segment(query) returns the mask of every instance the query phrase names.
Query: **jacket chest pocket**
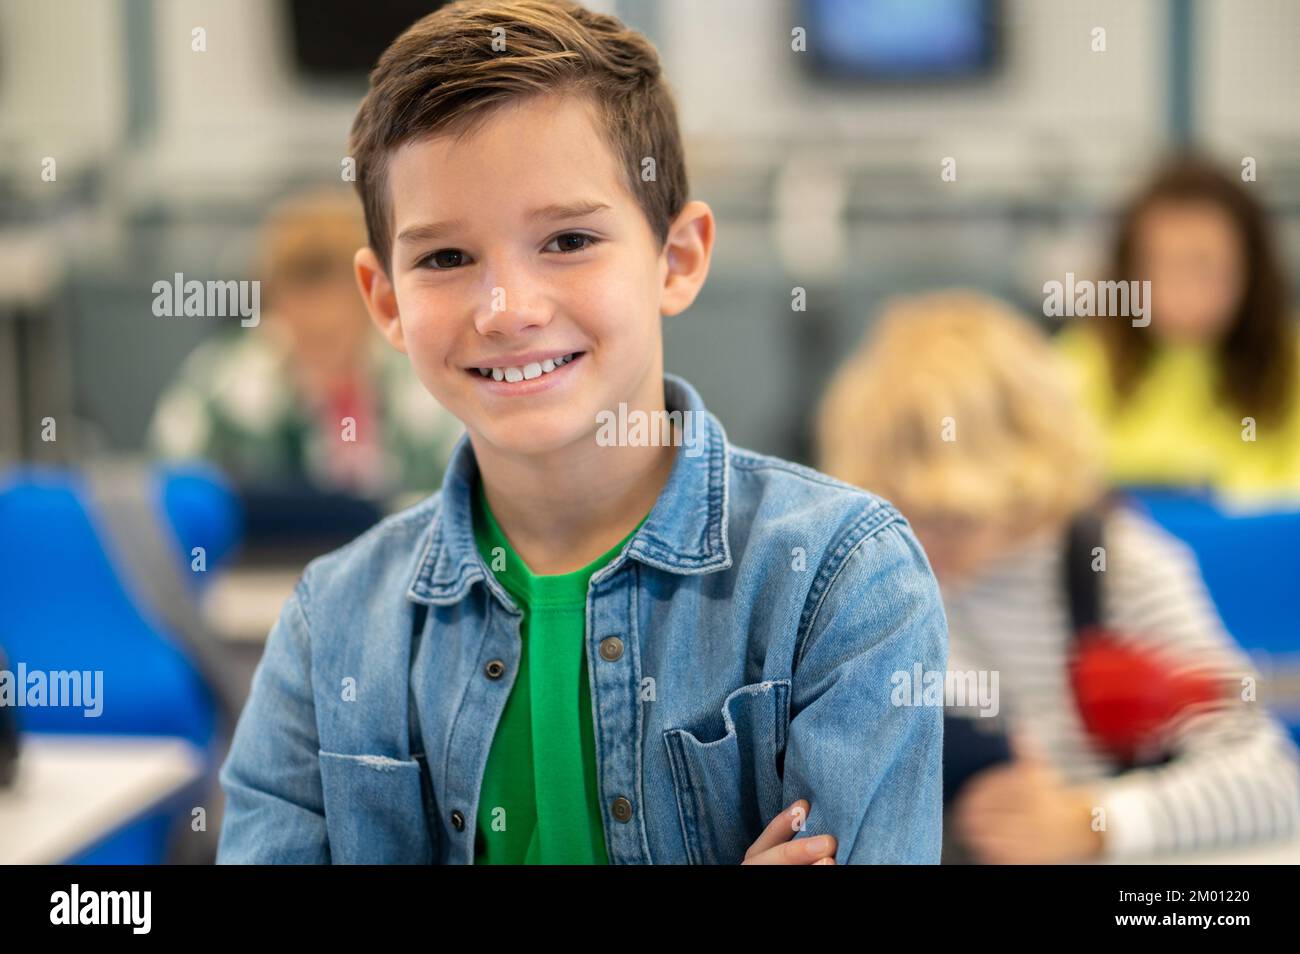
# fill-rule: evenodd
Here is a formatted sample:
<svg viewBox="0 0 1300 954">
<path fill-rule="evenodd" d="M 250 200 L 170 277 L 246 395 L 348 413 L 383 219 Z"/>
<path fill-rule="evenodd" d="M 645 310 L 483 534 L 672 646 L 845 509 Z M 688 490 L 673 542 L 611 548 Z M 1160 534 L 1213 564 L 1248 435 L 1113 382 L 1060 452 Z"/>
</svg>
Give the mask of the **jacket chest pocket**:
<svg viewBox="0 0 1300 954">
<path fill-rule="evenodd" d="M 664 737 L 689 862 L 693 864 L 737 864 L 765 826 L 782 808 L 782 786 L 778 760 L 784 755 L 790 685 L 789 679 L 750 684 L 728 694 L 722 708 L 725 735 L 713 741 L 702 741 L 686 727 L 665 729 Z"/>
<path fill-rule="evenodd" d="M 416 760 L 405 761 L 372 755 L 351 755 L 321 751 L 319 755 L 326 823 L 332 863 L 339 864 L 430 864 L 433 859 L 433 847 L 426 819 L 427 797 L 423 787 L 421 766 Z"/>
</svg>

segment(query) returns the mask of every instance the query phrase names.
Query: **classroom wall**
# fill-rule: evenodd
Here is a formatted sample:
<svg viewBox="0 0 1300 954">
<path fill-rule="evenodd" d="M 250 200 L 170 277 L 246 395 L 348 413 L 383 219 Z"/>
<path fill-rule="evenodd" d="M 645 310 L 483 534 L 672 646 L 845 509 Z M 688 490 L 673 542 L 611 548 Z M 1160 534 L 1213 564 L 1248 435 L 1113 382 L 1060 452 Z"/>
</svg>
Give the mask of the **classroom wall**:
<svg viewBox="0 0 1300 954">
<path fill-rule="evenodd" d="M 974 283 L 1033 308 L 1044 276 L 1091 266 L 1105 241 L 1108 209 L 1162 151 L 1168 139 L 1169 2 L 1008 0 L 1004 70 L 987 81 L 920 90 L 822 90 L 808 81 L 787 44 L 797 7 L 777 0 L 602 0 L 657 41 L 681 107 L 695 194 L 712 204 L 720 221 L 713 273 L 695 308 L 666 323 L 666 365 L 696 382 L 739 443 L 777 453 L 806 457 L 806 418 L 822 382 L 882 299 L 895 292 L 939 284 Z M 151 282 L 177 271 L 245 278 L 254 226 L 271 198 L 293 185 L 335 179 L 361 86 L 306 89 L 289 72 L 280 7 L 264 0 L 6 0 L 0 14 L 0 187 L 22 198 L 27 234 L 64 259 L 72 278 L 60 306 L 71 322 L 77 405 L 94 440 L 106 447 L 138 447 L 155 397 L 183 357 L 212 327 L 202 322 L 161 327 L 147 315 Z M 1295 263 L 1300 187 L 1300 67 L 1293 54 L 1300 8 L 1286 0 L 1197 0 L 1195 12 L 1193 116 L 1206 141 L 1226 159 L 1255 154 Z M 50 152 L 59 155 L 63 188 L 41 190 L 31 164 Z M 941 184 L 937 166 L 944 155 L 959 158 L 959 182 Z M 794 315 L 788 305 L 795 284 L 809 289 L 809 312 Z M 1089 51 L 1090 29 L 1107 28 L 1107 53 Z M 191 29 L 207 29 L 208 52 L 190 49 Z"/>
</svg>

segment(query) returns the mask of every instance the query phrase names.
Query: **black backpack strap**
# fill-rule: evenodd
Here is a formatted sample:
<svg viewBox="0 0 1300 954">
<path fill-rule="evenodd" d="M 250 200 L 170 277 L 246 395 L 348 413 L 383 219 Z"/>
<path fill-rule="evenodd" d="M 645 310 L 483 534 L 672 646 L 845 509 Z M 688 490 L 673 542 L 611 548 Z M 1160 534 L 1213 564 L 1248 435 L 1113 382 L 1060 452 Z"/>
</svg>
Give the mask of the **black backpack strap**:
<svg viewBox="0 0 1300 954">
<path fill-rule="evenodd" d="M 1100 573 L 1092 568 L 1095 548 L 1104 546 L 1103 514 L 1100 510 L 1090 509 L 1079 513 L 1071 522 L 1067 530 L 1063 558 L 1063 574 L 1073 637 L 1076 641 L 1082 632 L 1101 625 L 1103 613 Z"/>
</svg>

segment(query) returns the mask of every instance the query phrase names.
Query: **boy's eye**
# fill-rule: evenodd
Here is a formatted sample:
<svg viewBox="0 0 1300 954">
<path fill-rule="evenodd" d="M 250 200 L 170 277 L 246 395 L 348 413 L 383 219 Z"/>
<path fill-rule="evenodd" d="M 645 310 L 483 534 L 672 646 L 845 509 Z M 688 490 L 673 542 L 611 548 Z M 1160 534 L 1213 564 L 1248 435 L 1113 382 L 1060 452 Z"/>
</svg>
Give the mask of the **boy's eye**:
<svg viewBox="0 0 1300 954">
<path fill-rule="evenodd" d="M 465 253 L 459 250 L 449 248 L 436 251 L 427 256 L 419 263 L 421 267 L 437 270 L 455 269 L 463 265 L 466 259 Z M 551 241 L 546 248 L 556 245 L 555 251 L 562 254 L 572 253 L 594 246 L 600 240 L 584 233 L 564 233 Z"/>
<path fill-rule="evenodd" d="M 584 233 L 564 233 L 553 240 L 548 246 L 558 243 L 562 246 L 554 250 L 558 252 L 565 253 L 579 251 L 595 245 L 599 240 L 592 236 Z M 570 240 L 578 240 L 583 243 L 575 246 L 565 244 Z"/>
<path fill-rule="evenodd" d="M 444 269 L 455 268 L 462 264 L 464 253 L 455 249 L 441 249 L 426 257 L 422 262 L 422 266 L 438 269 Z"/>
</svg>

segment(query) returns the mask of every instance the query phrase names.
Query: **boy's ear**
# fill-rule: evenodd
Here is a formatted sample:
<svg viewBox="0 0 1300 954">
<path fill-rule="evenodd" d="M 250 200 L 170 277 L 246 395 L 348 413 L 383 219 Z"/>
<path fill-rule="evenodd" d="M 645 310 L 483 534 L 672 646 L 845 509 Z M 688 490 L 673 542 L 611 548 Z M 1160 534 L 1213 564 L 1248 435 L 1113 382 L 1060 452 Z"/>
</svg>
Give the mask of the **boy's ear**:
<svg viewBox="0 0 1300 954">
<path fill-rule="evenodd" d="M 364 247 L 357 251 L 354 257 L 354 270 L 361 295 L 370 316 L 385 338 L 400 351 L 405 352 L 404 337 L 394 287 L 372 248 Z"/>
<path fill-rule="evenodd" d="M 669 316 L 679 314 L 691 305 L 707 277 L 715 231 L 715 221 L 710 207 L 702 201 L 692 200 L 685 205 L 670 228 L 662 254 L 666 270 L 664 274 L 660 308 L 662 315 Z"/>
</svg>

